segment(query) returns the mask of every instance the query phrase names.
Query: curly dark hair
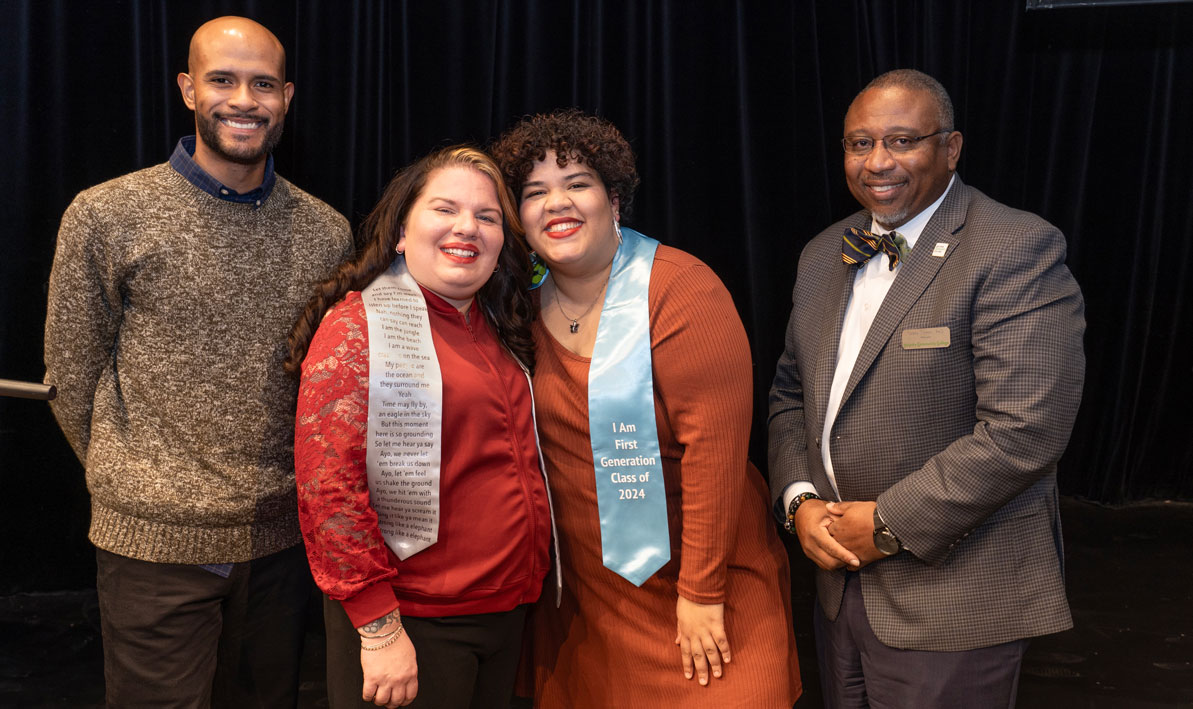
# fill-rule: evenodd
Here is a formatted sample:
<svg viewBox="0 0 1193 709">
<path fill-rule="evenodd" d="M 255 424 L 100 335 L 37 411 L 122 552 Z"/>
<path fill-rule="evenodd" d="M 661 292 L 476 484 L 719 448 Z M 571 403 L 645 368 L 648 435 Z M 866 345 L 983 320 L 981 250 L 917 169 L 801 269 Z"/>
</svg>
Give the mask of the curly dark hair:
<svg viewBox="0 0 1193 709">
<path fill-rule="evenodd" d="M 618 198 L 622 216 L 628 215 L 639 180 L 635 166 L 636 158 L 629 144 L 617 128 L 607 120 L 571 108 L 525 117 L 507 131 L 490 146 L 489 151 L 498 162 L 510 187 L 519 201 L 524 183 L 536 163 L 545 159 L 548 151 L 555 151 L 558 165 L 562 167 L 573 161 L 587 165 L 596 170 L 610 195 Z"/>
<path fill-rule="evenodd" d="M 462 166 L 478 170 L 494 182 L 503 214 L 504 242 L 498 258 L 498 268 L 476 294 L 477 303 L 503 344 L 533 373 L 535 362 L 531 324 L 533 315 L 529 291 L 529 260 L 517 207 L 497 165 L 490 156 L 472 146 L 458 145 L 437 150 L 397 173 L 387 186 L 380 200 L 359 228 L 358 242 L 365 244 L 357 254 L 337 267 L 330 277 L 317 286 L 303 313 L 293 327 L 288 339 L 289 353 L 284 363 L 285 371 L 297 377 L 311 341 L 326 311 L 349 291 L 362 289 L 387 269 L 393 261 L 401 227 L 433 172 L 442 168 Z"/>
</svg>

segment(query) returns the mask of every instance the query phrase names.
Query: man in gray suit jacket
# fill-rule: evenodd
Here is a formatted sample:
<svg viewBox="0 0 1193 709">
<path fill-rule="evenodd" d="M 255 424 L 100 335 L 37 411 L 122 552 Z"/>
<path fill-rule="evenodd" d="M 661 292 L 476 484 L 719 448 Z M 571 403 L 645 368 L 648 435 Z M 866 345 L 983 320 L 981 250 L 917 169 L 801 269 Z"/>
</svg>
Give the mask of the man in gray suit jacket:
<svg viewBox="0 0 1193 709">
<path fill-rule="evenodd" d="M 1055 464 L 1066 446 L 1080 399 L 1084 371 L 1082 294 L 1065 264 L 1066 243 L 1060 231 L 1035 215 L 1009 208 L 968 187 L 954 174 L 962 146 L 948 95 L 937 81 L 919 72 L 900 70 L 877 77 L 853 100 L 844 122 L 845 171 L 851 192 L 865 208 L 814 237 L 801 254 L 787 335 L 770 396 L 769 453 L 772 494 L 805 552 L 817 565 L 816 638 L 826 702 L 829 707 L 1013 707 L 1020 663 L 1029 638 L 1072 627 L 1063 584 Z"/>
</svg>

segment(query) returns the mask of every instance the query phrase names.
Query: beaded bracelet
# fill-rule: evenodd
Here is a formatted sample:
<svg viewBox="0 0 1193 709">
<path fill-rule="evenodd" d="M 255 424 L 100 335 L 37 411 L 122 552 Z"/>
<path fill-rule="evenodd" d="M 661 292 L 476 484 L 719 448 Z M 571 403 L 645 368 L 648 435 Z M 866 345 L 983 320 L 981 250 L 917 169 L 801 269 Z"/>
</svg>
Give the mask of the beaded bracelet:
<svg viewBox="0 0 1193 709">
<path fill-rule="evenodd" d="M 403 626 L 399 625 L 397 629 L 391 633 L 390 633 L 388 638 L 382 642 L 372 646 L 361 643 L 361 649 L 367 651 L 374 651 L 382 649 L 391 645 L 397 641 L 401 636 L 403 630 Z"/>
<path fill-rule="evenodd" d="M 794 525 L 795 515 L 800 505 L 810 499 L 822 499 L 816 492 L 805 492 L 796 496 L 792 501 L 787 512 L 784 528 L 788 533 L 795 534 L 795 527 Z"/>
</svg>

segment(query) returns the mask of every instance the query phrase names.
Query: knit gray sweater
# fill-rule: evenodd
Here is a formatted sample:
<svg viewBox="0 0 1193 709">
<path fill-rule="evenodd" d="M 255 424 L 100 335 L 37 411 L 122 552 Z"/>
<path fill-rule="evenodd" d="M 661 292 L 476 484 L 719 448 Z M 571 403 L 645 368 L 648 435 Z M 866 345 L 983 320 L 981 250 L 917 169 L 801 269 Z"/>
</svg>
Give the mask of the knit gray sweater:
<svg viewBox="0 0 1193 709">
<path fill-rule="evenodd" d="M 85 467 L 92 500 L 91 541 L 99 548 L 140 560 L 186 564 L 240 562 L 264 556 L 300 543 L 293 466 L 293 437 L 296 385 L 282 370 L 287 334 L 318 282 L 352 251 L 348 222 L 338 212 L 279 177 L 269 199 L 260 207 L 216 199 L 191 184 L 166 163 L 126 175 L 81 192 L 63 215 L 50 282 L 45 344 L 46 380 L 59 388 L 52 406 L 61 428 Z"/>
</svg>

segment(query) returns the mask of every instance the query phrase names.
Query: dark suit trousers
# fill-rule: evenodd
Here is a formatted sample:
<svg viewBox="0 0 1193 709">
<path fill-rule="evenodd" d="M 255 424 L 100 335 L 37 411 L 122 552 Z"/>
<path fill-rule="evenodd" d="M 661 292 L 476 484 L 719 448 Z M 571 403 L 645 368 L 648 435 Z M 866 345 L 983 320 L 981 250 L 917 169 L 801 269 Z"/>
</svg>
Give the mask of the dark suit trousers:
<svg viewBox="0 0 1193 709">
<path fill-rule="evenodd" d="M 294 707 L 297 703 L 298 678 L 305 630 L 306 609 L 313 587 L 302 544 L 253 561 L 234 564 L 228 579 L 197 566 L 143 562 L 97 549 L 97 585 L 103 642 L 107 706 L 112 707 L 139 706 L 170 707 Z"/>
<path fill-rule="evenodd" d="M 952 709 L 956 707 L 971 709 L 1014 709 L 1020 666 L 1029 640 L 1019 640 L 989 647 L 957 652 L 939 652 L 897 649 L 886 646 L 875 636 L 867 619 L 858 573 L 850 572 L 847 576 L 841 610 L 836 621 L 829 621 L 818 603 L 813 611 L 817 651 L 826 709 L 848 709 L 870 707 L 877 709 Z"/>
</svg>

